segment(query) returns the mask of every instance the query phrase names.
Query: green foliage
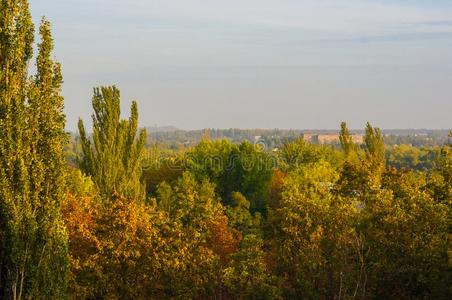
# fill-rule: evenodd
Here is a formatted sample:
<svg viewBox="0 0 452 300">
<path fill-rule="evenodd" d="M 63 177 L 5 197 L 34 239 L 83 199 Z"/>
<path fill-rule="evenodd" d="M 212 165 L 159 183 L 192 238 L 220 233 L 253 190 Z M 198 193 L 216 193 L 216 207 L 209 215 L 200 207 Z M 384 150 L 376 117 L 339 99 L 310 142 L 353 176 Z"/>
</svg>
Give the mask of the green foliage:
<svg viewBox="0 0 452 300">
<path fill-rule="evenodd" d="M 145 194 L 144 187 L 141 181 L 141 160 L 146 138 L 146 132 L 142 129 L 137 135 L 138 123 L 138 114 L 136 101 L 132 103 L 130 120 L 120 120 L 120 91 L 115 87 L 102 87 L 94 89 L 94 95 L 92 101 L 94 110 L 93 121 L 93 131 L 92 140 L 88 137 L 82 120 L 79 120 L 79 127 L 83 156 L 78 160 L 81 170 L 92 177 L 93 181 L 97 186 L 103 198 L 107 199 L 115 193 L 140 201 L 144 200 Z"/>
<path fill-rule="evenodd" d="M 368 281 L 367 286 L 368 293 L 380 298 L 394 297 L 404 299 L 447 299 L 452 295 L 448 283 L 452 277 L 450 265 L 450 235 L 449 231 L 451 211 L 450 205 L 435 202 L 433 198 L 425 190 L 426 180 L 421 174 L 392 172 L 385 175 L 381 192 L 374 195 L 372 201 L 368 201 L 360 215 L 360 225 L 359 230 L 366 236 L 367 260 L 368 267 L 367 274 Z"/>
<path fill-rule="evenodd" d="M 143 172 L 142 176 L 145 183 L 148 195 L 155 196 L 159 185 L 164 182 L 172 184 L 176 182 L 179 177 L 181 177 L 184 170 L 184 152 L 174 151 L 163 149 L 160 147 L 154 146 L 146 150 L 147 156 L 142 160 Z"/>
<path fill-rule="evenodd" d="M 357 199 L 357 201 L 364 203 L 369 200 L 369 195 L 378 191 L 380 187 L 382 174 L 383 174 L 385 166 L 385 148 L 381 132 L 378 128 L 373 128 L 368 122 L 366 127 L 364 150 L 365 154 L 357 153 L 355 155 L 351 156 L 344 153 L 346 158 L 344 162 L 338 184 L 335 188 L 340 195 L 347 197 L 353 197 Z"/>
<path fill-rule="evenodd" d="M 250 199 L 250 208 L 251 212 L 258 212 L 262 214 L 266 214 L 268 203 L 268 187 L 273 174 L 273 170 L 276 166 L 276 160 L 263 150 L 257 146 L 256 146 L 246 142 L 240 145 L 236 157 L 238 156 L 237 167 L 224 175 L 227 182 L 227 178 L 234 178 L 238 183 L 239 188 L 236 190 L 243 194 L 246 198 Z"/>
<path fill-rule="evenodd" d="M 223 275 L 226 287 L 228 287 L 236 299 L 281 299 L 281 292 L 277 286 L 277 279 L 271 275 L 266 264 L 265 253 L 263 249 L 263 241 L 258 235 L 250 234 L 244 237 L 241 243 L 240 248 L 237 252 L 231 255 L 231 262 L 230 267 L 226 268 Z"/>
<path fill-rule="evenodd" d="M 60 207 L 65 191 L 65 162 L 62 148 L 67 142 L 67 137 L 64 131 L 65 119 L 63 112 L 63 99 L 60 94 L 62 81 L 60 65 L 51 59 L 53 43 L 49 21 L 43 20 L 39 29 L 40 39 L 36 63 L 37 71 L 35 76 L 28 78 L 28 67 L 32 54 L 32 47 L 34 32 L 27 1 L 3 1 L 0 7 L 0 243 L 0 297 L 7 299 L 35 298 L 40 299 L 62 299 L 66 297 L 67 279 L 67 232 L 60 215 Z"/>
<path fill-rule="evenodd" d="M 353 297 L 360 286 L 359 268 L 354 265 L 354 261 L 358 260 L 357 253 L 359 246 L 359 239 L 353 228 L 354 219 L 357 212 L 356 206 L 352 203 L 334 195 L 331 190 L 339 175 L 327 162 L 322 161 L 302 167 L 296 172 L 290 174 L 285 178 L 280 207 L 271 213 L 270 223 L 273 229 L 271 242 L 276 253 L 279 272 L 286 277 L 288 287 L 285 291 L 285 296 L 289 298 L 298 296 L 309 299 L 323 298 L 328 299 Z"/>
<path fill-rule="evenodd" d="M 440 154 L 440 148 L 419 148 L 407 145 L 401 145 L 392 147 L 386 150 L 386 164 L 391 167 L 394 167 L 398 169 L 411 169 L 421 171 L 426 171 L 434 169 L 435 159 L 436 161 Z"/>
<path fill-rule="evenodd" d="M 434 162 L 435 167 L 433 171 L 428 176 L 426 189 L 427 189 L 435 200 L 436 201 L 447 205 L 452 206 L 452 150 L 451 146 L 446 146 L 441 149 L 440 153 Z"/>
<path fill-rule="evenodd" d="M 340 167 L 341 161 L 339 153 L 332 148 L 328 146 L 311 144 L 302 139 L 298 139 L 292 142 L 286 143 L 278 153 L 278 165 L 282 171 L 289 172 L 297 169 L 305 165 L 323 160 L 328 161 L 332 165 L 336 167 Z"/>
<path fill-rule="evenodd" d="M 370 123 L 366 124 L 364 141 L 365 143 L 365 149 L 368 160 L 377 166 L 380 165 L 384 166 L 385 149 L 384 144 L 383 138 L 381 132 L 379 128 L 372 127 Z"/>
<path fill-rule="evenodd" d="M 226 208 L 226 213 L 229 219 L 230 226 L 235 229 L 242 233 L 246 234 L 259 229 L 260 223 L 260 214 L 256 214 L 254 217 L 250 212 L 250 204 L 248 200 L 239 192 L 232 192 L 232 205 Z"/>
<path fill-rule="evenodd" d="M 339 138 L 340 140 L 341 147 L 346 157 L 346 158 L 350 158 L 350 156 L 354 154 L 356 148 L 346 123 L 342 121 L 341 126 L 341 130 Z"/>
<path fill-rule="evenodd" d="M 237 146 L 228 141 L 224 140 L 214 141 L 204 140 L 191 151 L 187 153 L 187 168 L 198 180 L 207 179 L 215 184 L 216 191 L 226 205 L 232 205 L 232 192 L 239 192 L 250 200 L 250 208 L 252 212 L 265 213 L 267 208 L 268 192 L 268 186 L 273 174 L 273 169 L 276 163 L 270 155 L 258 147 L 245 142 Z"/>
<path fill-rule="evenodd" d="M 158 207 L 167 212 L 176 231 L 168 239 L 178 244 L 175 249 L 179 249 L 176 266 L 165 271 L 165 295 L 175 297 L 192 297 L 209 296 L 218 293 L 221 274 L 221 262 L 227 258 L 228 253 L 232 252 L 235 244 L 234 237 L 227 224 L 227 220 L 222 206 L 214 191 L 214 186 L 206 181 L 198 183 L 191 173 L 185 172 L 173 187 L 165 183 L 160 185 L 157 199 Z"/>
</svg>

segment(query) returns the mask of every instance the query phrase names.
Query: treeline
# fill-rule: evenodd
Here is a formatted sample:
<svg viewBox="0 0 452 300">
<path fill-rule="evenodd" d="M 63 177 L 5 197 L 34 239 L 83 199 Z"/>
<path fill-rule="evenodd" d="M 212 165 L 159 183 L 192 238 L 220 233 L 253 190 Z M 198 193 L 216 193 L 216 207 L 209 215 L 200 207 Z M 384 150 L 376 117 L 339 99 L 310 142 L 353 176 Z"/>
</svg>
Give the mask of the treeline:
<svg viewBox="0 0 452 300">
<path fill-rule="evenodd" d="M 438 149 L 436 155 L 427 161 L 431 166 L 417 170 L 387 165 L 388 156 L 381 131 L 367 123 L 363 145 L 355 145 L 346 124 L 341 124 L 340 147 L 313 145 L 298 139 L 282 143 L 278 151 L 267 151 L 258 145 L 211 139 L 207 134 L 197 146 L 173 150 L 156 146 L 146 148 L 146 131 L 138 129 L 138 107 L 133 102 L 129 119 L 121 119 L 119 90 L 115 87 L 96 87 L 93 94 L 93 134 L 87 134 L 83 120 L 79 122 L 79 149 L 70 164 L 62 151 L 69 141 L 64 126 L 61 66 L 51 58 L 53 46 L 49 23 L 44 19 L 40 25 L 36 75 L 28 76 L 28 66 L 32 57 L 34 30 L 26 0 L 1 2 L 0 12 L 0 299 L 333 299 L 450 299 L 452 295 L 451 229 L 452 225 L 452 148 L 448 144 Z"/>
<path fill-rule="evenodd" d="M 258 145 L 270 152 L 277 152 L 286 144 L 303 138 L 303 134 L 283 135 L 279 135 L 276 129 L 274 135 L 269 136 L 265 135 L 253 135 L 261 131 L 250 130 L 248 138 L 230 138 L 222 135 L 212 134 L 211 130 L 197 131 L 192 141 L 184 139 L 173 139 L 175 133 L 170 133 L 164 132 L 148 134 L 146 146 L 148 148 L 158 149 L 159 154 L 165 154 L 187 151 L 197 145 L 207 137 L 211 140 L 219 140 L 224 139 L 236 144 L 247 142 Z M 441 139 L 422 137 L 431 141 L 431 145 L 424 143 L 417 144 L 413 139 L 416 137 L 404 136 L 399 136 L 396 143 L 387 143 L 395 136 L 384 136 L 386 165 L 401 170 L 429 171 L 434 169 L 436 160 L 440 157 L 443 146 L 448 144 L 447 138 L 440 137 Z M 77 166 L 77 158 L 82 152 L 79 134 L 71 134 L 69 143 L 64 147 L 65 157 L 72 166 Z M 340 142 L 323 145 L 324 148 L 330 148 L 334 150 L 340 150 Z M 363 150 L 365 145 L 361 144 L 356 146 Z M 407 143 L 400 142 L 406 139 Z M 155 140 L 155 135 L 160 136 Z M 452 141 L 452 137 L 448 138 Z M 183 140 L 187 142 L 180 142 Z"/>
<path fill-rule="evenodd" d="M 235 143 L 239 143 L 246 141 L 253 143 L 258 142 L 265 144 L 268 149 L 280 148 L 286 142 L 302 138 L 304 134 L 336 135 L 339 132 L 332 130 L 295 130 L 273 129 L 209 129 L 185 131 L 170 127 L 159 130 L 159 128 L 152 128 L 148 133 L 148 142 L 152 144 L 158 144 L 172 149 L 185 148 L 194 146 L 207 136 L 213 139 L 228 139 Z M 409 145 L 420 148 L 426 148 L 442 146 L 449 142 L 447 130 L 382 130 L 384 142 L 387 146 L 402 145 Z M 364 134 L 363 130 L 352 130 L 350 133 L 359 135 Z M 330 142 L 334 146 L 339 146 L 339 142 Z"/>
</svg>

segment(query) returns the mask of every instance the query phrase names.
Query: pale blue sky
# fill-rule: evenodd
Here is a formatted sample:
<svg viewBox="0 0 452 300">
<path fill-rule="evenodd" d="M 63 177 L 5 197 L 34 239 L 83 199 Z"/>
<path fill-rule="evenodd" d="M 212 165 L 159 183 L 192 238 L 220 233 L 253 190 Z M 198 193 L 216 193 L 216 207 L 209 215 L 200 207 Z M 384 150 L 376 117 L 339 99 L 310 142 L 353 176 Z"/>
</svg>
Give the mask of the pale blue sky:
<svg viewBox="0 0 452 300">
<path fill-rule="evenodd" d="M 186 129 L 211 127 L 226 128 L 337 128 L 342 120 L 347 120 L 352 128 L 361 128 L 367 120 L 384 128 L 452 128 L 452 1 L 434 0 L 208 0 L 31 0 L 32 13 L 37 22 L 43 14 L 53 23 L 57 59 L 62 62 L 65 80 L 64 89 L 69 130 L 74 130 L 79 115 L 87 121 L 91 113 L 92 86 L 116 84 L 122 91 L 123 111 L 127 117 L 131 99 L 138 100 L 141 126 L 172 125 Z"/>
</svg>

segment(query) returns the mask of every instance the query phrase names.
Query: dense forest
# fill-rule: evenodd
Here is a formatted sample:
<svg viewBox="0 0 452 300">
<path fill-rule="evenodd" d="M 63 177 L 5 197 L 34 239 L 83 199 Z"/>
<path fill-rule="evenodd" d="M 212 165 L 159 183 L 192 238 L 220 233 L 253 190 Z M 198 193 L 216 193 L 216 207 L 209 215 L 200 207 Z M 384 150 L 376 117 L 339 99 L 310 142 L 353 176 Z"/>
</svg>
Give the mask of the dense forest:
<svg viewBox="0 0 452 300">
<path fill-rule="evenodd" d="M 381 129 L 365 124 L 363 144 L 355 144 L 346 123 L 341 124 L 339 145 L 315 145 L 300 138 L 283 136 L 269 149 L 248 141 L 239 142 L 205 134 L 196 145 L 176 147 L 150 139 L 145 130 L 138 127 L 138 105 L 133 101 L 128 119 L 121 119 L 120 92 L 115 86 L 94 88 L 92 100 L 92 127 L 80 120 L 76 139 L 72 140 L 65 130 L 64 101 L 61 91 L 63 79 L 60 64 L 53 60 L 53 42 L 50 23 L 44 18 L 38 29 L 39 43 L 34 47 L 35 31 L 27 0 L 2 0 L 0 8 L 0 299 L 365 299 L 452 299 L 452 147 L 447 141 L 440 145 L 386 145 Z M 29 75 L 33 49 L 37 50 L 35 74 Z"/>
</svg>

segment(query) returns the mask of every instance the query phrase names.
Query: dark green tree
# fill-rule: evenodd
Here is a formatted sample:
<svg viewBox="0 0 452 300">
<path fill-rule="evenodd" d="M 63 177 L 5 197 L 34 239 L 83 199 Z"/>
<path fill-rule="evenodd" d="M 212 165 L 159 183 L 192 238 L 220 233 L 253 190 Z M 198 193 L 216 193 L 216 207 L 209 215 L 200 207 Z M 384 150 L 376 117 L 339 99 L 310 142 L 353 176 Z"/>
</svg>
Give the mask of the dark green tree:
<svg viewBox="0 0 452 300">
<path fill-rule="evenodd" d="M 128 198 L 132 198 L 139 201 L 145 198 L 145 188 L 141 181 L 141 161 L 146 139 L 146 133 L 145 129 L 138 131 L 138 118 L 137 103 L 133 102 L 131 108 L 131 117 L 127 120 L 120 120 L 120 92 L 115 86 L 95 88 L 92 101 L 94 112 L 93 117 L 93 133 L 91 138 L 87 135 L 82 119 L 78 124 L 83 155 L 78 159 L 80 167 L 85 174 L 90 175 L 104 199 L 109 199 L 113 193 L 117 193 Z"/>
<path fill-rule="evenodd" d="M 227 140 L 219 140 L 215 141 L 205 140 L 200 143 L 191 151 L 187 155 L 187 169 L 200 181 L 207 178 L 216 185 L 216 191 L 220 196 L 225 205 L 233 205 L 232 192 L 241 192 L 250 202 L 250 209 L 253 213 L 258 212 L 265 215 L 267 207 L 269 188 L 269 184 L 273 174 L 273 169 L 276 163 L 268 153 L 256 146 L 246 142 L 236 145 Z"/>
<path fill-rule="evenodd" d="M 250 212 L 250 202 L 239 192 L 233 192 L 231 197 L 233 202 L 232 204 L 226 207 L 226 214 L 229 219 L 230 227 L 234 228 L 243 234 L 246 234 L 254 230 L 259 229 L 260 223 L 260 214 L 256 214 L 254 217 Z"/>
</svg>

